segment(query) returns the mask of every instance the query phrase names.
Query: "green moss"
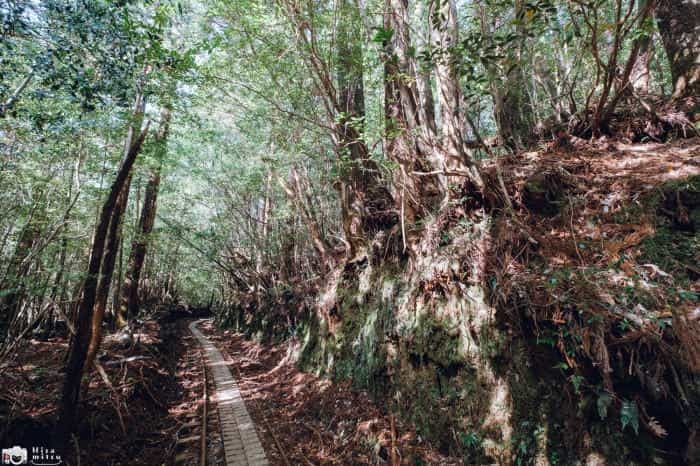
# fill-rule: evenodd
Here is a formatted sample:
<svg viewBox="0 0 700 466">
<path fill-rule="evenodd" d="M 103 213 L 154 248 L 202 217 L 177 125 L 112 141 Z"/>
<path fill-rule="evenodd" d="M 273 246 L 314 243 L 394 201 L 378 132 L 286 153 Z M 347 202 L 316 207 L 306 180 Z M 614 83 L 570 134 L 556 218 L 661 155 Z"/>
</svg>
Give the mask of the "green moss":
<svg viewBox="0 0 700 466">
<path fill-rule="evenodd" d="M 318 318 L 312 317 L 300 325 L 298 332 L 301 337 L 302 347 L 297 363 L 301 369 L 312 371 L 320 366 L 320 353 L 321 347 L 319 339 L 319 333 L 320 327 Z"/>
<path fill-rule="evenodd" d="M 646 263 L 653 263 L 668 273 L 672 273 L 676 278 L 685 277 L 686 283 L 690 278 L 691 272 L 687 266 L 695 267 L 699 260 L 698 253 L 700 249 L 700 235 L 682 231 L 676 230 L 667 225 L 662 225 L 656 229 L 656 234 L 644 240 L 641 245 L 642 255 L 639 259 Z"/>
<path fill-rule="evenodd" d="M 525 187 L 528 191 L 536 193 L 546 193 L 547 189 L 544 183 L 544 179 L 531 179 L 526 183 Z"/>
<path fill-rule="evenodd" d="M 418 363 L 430 361 L 442 367 L 448 367 L 454 364 L 462 364 L 465 362 L 463 357 L 459 351 L 459 334 L 452 331 L 444 321 L 439 321 L 428 315 L 422 315 L 419 319 L 414 330 L 412 341 L 408 349 L 411 356 L 418 359 Z"/>
<path fill-rule="evenodd" d="M 382 303 L 378 292 L 371 290 L 362 300 L 358 299 L 360 292 L 357 283 L 344 281 L 337 292 L 337 310 L 340 322 L 334 337 L 334 345 L 329 349 L 333 354 L 334 361 L 332 372 L 334 379 L 350 379 L 356 387 L 366 389 L 375 394 L 384 394 L 388 389 L 386 352 L 384 344 L 385 336 L 391 325 L 393 309 L 389 303 Z M 381 280 L 378 276 L 373 282 L 381 284 Z"/>
<path fill-rule="evenodd" d="M 679 180 L 667 183 L 661 186 L 642 203 L 644 207 L 657 214 L 655 218 L 656 233 L 642 242 L 640 261 L 652 263 L 685 282 L 698 279 L 696 265 L 700 259 L 700 175 L 683 180 Z M 679 224 L 679 217 L 684 217 L 683 224 Z"/>
</svg>

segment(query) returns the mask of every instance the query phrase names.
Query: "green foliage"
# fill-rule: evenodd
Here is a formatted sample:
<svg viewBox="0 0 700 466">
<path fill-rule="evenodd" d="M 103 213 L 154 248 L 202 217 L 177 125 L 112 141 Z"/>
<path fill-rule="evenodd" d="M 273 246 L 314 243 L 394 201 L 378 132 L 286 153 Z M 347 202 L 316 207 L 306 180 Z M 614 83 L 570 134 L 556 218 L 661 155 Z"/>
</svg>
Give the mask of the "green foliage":
<svg viewBox="0 0 700 466">
<path fill-rule="evenodd" d="M 681 200 L 681 211 L 686 208 L 689 221 L 697 224 L 700 217 L 700 210 L 698 204 L 700 197 L 700 177 L 696 176 L 683 180 L 666 183 L 658 188 L 655 193 L 643 200 L 642 207 L 655 214 L 652 219 L 656 225 L 655 232 L 641 243 L 641 255 L 638 262 L 653 264 L 673 277 L 673 282 L 662 281 L 660 285 L 664 291 L 664 300 L 667 307 L 681 305 L 685 302 L 698 302 L 698 296 L 692 289 L 692 281 L 697 278 L 697 273 L 692 264 L 697 263 L 700 246 L 700 234 L 678 227 L 673 217 L 678 210 L 677 201 Z M 642 299 L 645 295 L 644 290 L 630 290 L 630 302 L 639 302 L 648 307 L 655 307 L 658 298 L 649 299 L 644 303 Z M 671 322 L 667 319 L 654 319 L 660 329 L 666 328 Z"/>
<path fill-rule="evenodd" d="M 462 448 L 479 462 L 485 432 L 466 424 L 456 438 L 442 439 L 448 424 L 468 412 L 482 413 L 483 390 L 461 353 L 459 332 L 427 312 L 406 335 L 405 353 L 388 361 L 384 348 L 395 308 L 371 294 L 358 306 L 356 288 L 339 290 L 338 307 L 326 310 L 341 321 L 330 338 L 329 322 L 298 322 L 304 305 L 279 300 L 281 295 L 312 295 L 326 272 L 308 234 L 308 219 L 280 185 L 290 184 L 292 168 L 299 174 L 301 195 L 335 257 L 345 245 L 340 198 L 351 191 L 372 202 L 374 193 L 363 191 L 363 175 L 348 183 L 348 175 L 364 168 L 351 154 L 352 145 L 362 143 L 389 191 L 397 192 L 400 166 L 384 152 L 391 139 L 415 136 L 397 114 L 387 114 L 385 60 L 400 60 L 385 53 L 399 31 L 382 26 L 382 2 L 309 2 L 290 12 L 284 4 L 249 0 L 167 1 L 48 0 L 3 2 L 0 9 L 0 103 L 4 103 L 28 76 L 32 80 L 0 122 L 0 258 L 0 298 L 21 294 L 28 314 L 56 303 L 66 309 L 78 299 L 95 219 L 121 160 L 128 126 L 135 123 L 132 107 L 136 94 L 146 94 L 146 120 L 152 120 L 151 133 L 135 167 L 123 229 L 122 269 L 138 231 L 139 213 L 151 171 L 163 167 L 156 229 L 149 239 L 144 292 L 162 300 L 204 305 L 214 300 L 230 323 L 251 315 L 257 329 L 280 324 L 305 341 L 301 362 L 308 367 L 328 367 L 333 359 L 335 375 L 352 377 L 361 386 L 379 392 L 387 387 L 388 371 L 406 363 L 414 366 L 415 380 L 403 380 L 403 386 L 414 391 L 417 405 L 401 407 L 428 437 Z M 576 12 L 581 5 L 556 0 L 490 1 L 457 3 L 458 33 L 450 44 L 437 43 L 436 32 L 445 25 L 434 4 L 409 3 L 407 65 L 397 76 L 404 85 L 417 86 L 414 64 L 437 102 L 442 92 L 435 67 L 447 64 L 467 102 L 457 113 L 469 112 L 483 136 L 496 136 L 502 123 L 493 102 L 522 114 L 528 131 L 554 114 L 563 121 L 583 107 L 590 87 L 597 88 L 592 53 L 582 53 L 590 37 Z M 537 329 L 538 350 L 553 349 L 559 360 L 546 361 L 567 388 L 582 397 L 591 391 L 583 370 L 566 363 L 581 353 L 583 328 L 597 329 L 607 321 L 590 310 L 591 302 L 574 308 L 566 291 L 600 271 L 559 268 L 547 276 L 546 288 L 572 317 L 560 328 Z M 680 233 L 667 221 L 643 245 L 643 259 L 671 272 L 696 263 L 697 235 Z M 515 435 L 513 446 L 523 463 L 530 460 L 543 427 L 531 420 Z M 153 139 L 162 107 L 172 107 L 173 117 L 168 141 L 157 146 Z M 638 286 L 628 286 L 616 298 L 626 310 L 652 297 Z M 461 216 L 454 227 L 439 234 L 441 247 L 469 234 L 472 225 Z M 639 430 L 637 404 L 624 400 L 620 415 L 622 430 Z M 650 19 L 636 28 L 623 45 L 623 55 L 629 53 L 631 41 L 652 36 L 654 24 Z M 613 15 L 612 2 L 597 2 L 601 31 L 611 31 Z M 608 418 L 613 396 L 599 393 L 595 406 L 602 421 Z M 697 293 L 685 285 L 673 291 L 678 302 L 697 302 Z M 488 357 L 500 354 L 504 342 L 492 338 L 481 348 Z M 344 100 L 351 81 L 360 97 L 354 110 Z M 355 130 L 357 141 L 337 141 L 338 128 Z M 378 241 L 389 257 L 398 231 Z M 633 324 L 626 318 L 616 319 L 614 332 L 627 333 Z M 474 200 L 465 195 L 450 199 L 450 208 L 458 208 Z M 396 205 L 360 207 L 396 215 Z M 599 35 L 600 50 L 610 49 L 608 34 Z M 283 301 L 283 314 L 265 311 Z M 435 118 L 435 135 L 442 129 L 442 117 Z M 663 331 L 670 320 L 652 320 Z M 421 138 L 406 156 L 426 142 Z M 494 278 L 491 291 L 501 293 Z M 395 255 L 403 268 L 405 255 Z M 370 225 L 373 236 L 382 228 Z M 531 191 L 544 192 L 536 182 Z M 577 247 L 590 248 L 582 239 Z"/>
<path fill-rule="evenodd" d="M 462 431 L 459 435 L 460 441 L 465 449 L 472 449 L 480 447 L 482 443 L 482 439 L 478 433 L 473 431 L 468 433 Z"/>
<path fill-rule="evenodd" d="M 389 42 L 392 40 L 394 33 L 394 29 L 387 29 L 380 27 L 378 27 L 375 34 L 372 39 L 375 42 L 379 44 L 384 44 Z"/>
<path fill-rule="evenodd" d="M 635 434 L 639 434 L 639 415 L 637 406 L 636 402 L 627 400 L 623 400 L 621 405 L 620 414 L 620 418 L 622 429 L 623 431 L 628 425 L 634 430 Z"/>
<path fill-rule="evenodd" d="M 597 411 L 601 420 L 605 420 L 608 415 L 608 410 L 613 400 L 611 396 L 607 393 L 602 393 L 598 395 L 596 403 Z"/>
</svg>

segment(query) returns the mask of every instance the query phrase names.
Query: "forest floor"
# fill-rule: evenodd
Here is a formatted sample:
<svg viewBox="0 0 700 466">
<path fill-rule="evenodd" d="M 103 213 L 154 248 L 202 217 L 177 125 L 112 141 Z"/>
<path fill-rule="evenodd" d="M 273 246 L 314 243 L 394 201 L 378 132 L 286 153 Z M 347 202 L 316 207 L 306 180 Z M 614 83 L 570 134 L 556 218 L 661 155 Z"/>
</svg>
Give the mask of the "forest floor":
<svg viewBox="0 0 700 466">
<path fill-rule="evenodd" d="M 89 377 L 89 389 L 84 398 L 77 434 L 63 457 L 64 464 L 149 466 L 165 464 L 199 465 L 201 439 L 202 361 L 199 345 L 187 329 L 188 319 L 173 320 L 163 313 L 160 318 L 144 322 L 135 335 L 135 343 L 124 347 L 115 336 L 105 338 L 100 360 L 107 379 L 94 370 Z M 336 384 L 296 369 L 288 354 L 286 345 L 262 345 L 230 331 L 217 330 L 209 321 L 199 327 L 224 354 L 255 424 L 270 464 L 384 464 L 393 446 L 396 455 L 409 465 L 418 457 L 428 464 L 457 464 L 456 460 L 445 457 L 420 440 L 413 429 L 392 418 L 386 410 L 370 401 L 368 394 L 352 390 L 348 383 Z M 1 367 L 5 382 L 0 389 L 0 417 L 5 420 L 0 427 L 0 441 L 5 445 L 57 447 L 50 442 L 51 428 L 63 379 L 63 358 L 68 345 L 67 338 L 53 337 L 44 340 L 32 339 Z M 212 404 L 208 415 L 207 464 L 225 465 L 217 414 Z"/>
<path fill-rule="evenodd" d="M 700 137 L 661 143 L 630 144 L 612 140 L 594 142 L 575 140 L 568 147 L 539 150 L 506 158 L 500 166 L 515 208 L 495 218 L 488 267 L 491 302 L 505 328 L 526 343 L 540 381 L 549 380 L 557 382 L 568 400 L 595 399 L 602 390 L 624 400 L 634 399 L 640 411 L 640 426 L 668 464 L 683 464 L 681 451 L 689 440 L 688 450 L 700 455 L 700 445 L 687 435 L 687 426 L 694 422 L 687 407 L 691 385 L 684 376 L 700 372 L 700 267 Z M 574 421 L 567 425 L 569 438 L 583 438 L 585 431 Z M 571 402 L 565 421 L 577 419 L 577 403 Z"/>
<path fill-rule="evenodd" d="M 572 287 L 578 287 L 608 307 L 606 313 L 616 315 L 619 306 L 638 305 L 637 311 L 621 316 L 645 326 L 650 314 L 665 315 L 671 308 L 692 320 L 697 320 L 698 294 L 700 290 L 700 162 L 700 137 L 665 143 L 627 144 L 617 141 L 605 141 L 594 144 L 581 140 L 574 141 L 569 148 L 525 153 L 506 159 L 502 166 L 508 187 L 517 207 L 511 216 L 503 216 L 501 223 L 494 231 L 494 247 L 490 255 L 500 276 L 501 296 L 507 295 L 503 288 L 512 285 L 524 291 L 544 309 L 553 309 L 547 304 L 555 294 L 575 296 L 573 303 L 586 303 L 588 297 L 570 292 Z M 629 302 L 622 303 L 618 295 L 626 288 L 633 289 Z M 549 315 L 547 319 L 557 324 L 562 315 Z M 643 297 L 650 298 L 645 302 L 638 301 Z"/>
<path fill-rule="evenodd" d="M 63 360 L 68 344 L 66 337 L 31 339 L 1 367 L 4 379 L 0 392 L 0 418 L 5 420 L 0 427 L 0 441 L 5 445 L 53 447 L 64 451 L 63 464 L 78 465 L 110 465 L 149 466 L 173 463 L 177 457 L 179 464 L 198 465 L 201 418 L 199 411 L 203 384 L 201 356 L 195 341 L 177 322 L 169 321 L 167 314 L 161 314 L 159 319 L 145 321 L 134 333 L 134 343 L 126 345 L 111 335 L 105 338 L 99 360 L 107 377 L 95 371 L 90 372 L 88 392 L 84 393 L 77 432 L 70 446 L 50 445 L 51 429 L 63 380 Z"/>
<path fill-rule="evenodd" d="M 386 409 L 374 403 L 366 392 L 353 390 L 349 382 L 337 383 L 297 370 L 287 344 L 267 345 L 258 343 L 230 330 L 219 330 L 208 321 L 199 327 L 225 356 L 256 426 L 269 461 L 272 465 L 306 464 L 392 464 L 390 458 L 392 447 L 395 455 L 393 464 L 460 464 L 459 460 L 442 455 L 433 447 L 420 439 L 413 428 L 392 417 Z"/>
</svg>

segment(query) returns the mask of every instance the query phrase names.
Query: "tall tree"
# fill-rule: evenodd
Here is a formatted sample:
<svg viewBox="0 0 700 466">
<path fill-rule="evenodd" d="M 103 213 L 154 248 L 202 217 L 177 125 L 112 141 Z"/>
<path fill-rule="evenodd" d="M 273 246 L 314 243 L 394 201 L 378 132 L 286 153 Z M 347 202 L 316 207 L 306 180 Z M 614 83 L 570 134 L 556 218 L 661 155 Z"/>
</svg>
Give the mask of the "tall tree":
<svg viewBox="0 0 700 466">
<path fill-rule="evenodd" d="M 658 27 L 669 62 L 673 81 L 673 97 L 677 98 L 700 95 L 700 2 L 693 0 L 658 0 L 655 11 Z"/>
<path fill-rule="evenodd" d="M 149 123 L 142 129 L 137 127 L 134 138 L 128 137 L 127 141 L 131 141 L 126 150 L 115 179 L 103 204 L 95 228 L 87 273 L 82 288 L 82 299 L 78 308 L 76 319 L 76 335 L 72 338 L 65 368 L 65 377 L 60 401 L 56 431 L 59 438 L 65 440 L 75 425 L 82 376 L 89 346 L 92 336 L 92 323 L 98 288 L 98 280 L 104 257 L 105 245 L 110 224 L 118 204 L 118 198 L 129 181 L 132 169 L 149 129 Z M 134 110 L 134 121 L 140 122 L 143 114 L 143 94 L 138 94 Z"/>
<path fill-rule="evenodd" d="M 384 153 L 399 166 L 394 175 L 396 207 L 399 213 L 404 249 L 413 250 L 420 235 L 416 226 L 419 221 L 440 204 L 446 188 L 443 175 L 444 159 L 440 153 L 434 152 L 435 124 L 426 120 L 427 111 L 421 100 L 417 85 L 415 56 L 411 53 L 410 20 L 407 0 L 385 0 L 384 7 L 382 37 L 383 41 L 385 128 Z"/>
<path fill-rule="evenodd" d="M 469 151 L 466 146 L 463 134 L 465 126 L 462 92 L 456 64 L 459 60 L 458 52 L 459 28 L 455 0 L 435 0 L 430 2 L 430 22 L 433 39 L 433 46 L 437 52 L 437 61 L 435 65 L 435 73 L 438 91 L 438 97 L 441 118 L 440 122 L 442 149 L 445 153 L 444 165 L 443 169 L 451 171 L 468 170 L 470 176 L 479 189 L 481 185 L 481 178 Z"/>
<path fill-rule="evenodd" d="M 121 241 L 123 219 L 128 201 L 131 176 L 122 189 L 117 199 L 110 221 L 106 240 L 104 256 L 102 261 L 92 319 L 91 335 L 86 357 L 84 371 L 88 372 L 93 364 L 102 340 L 102 325 L 110 289 L 116 260 Z"/>
<path fill-rule="evenodd" d="M 148 247 L 149 238 L 153 229 L 157 208 L 157 202 L 160 186 L 162 165 L 167 149 L 167 144 L 172 110 L 169 104 L 161 112 L 159 129 L 154 138 L 156 166 L 151 168 L 136 235 L 133 241 L 129 258 L 116 318 L 118 327 L 123 327 L 126 323 L 128 318 L 136 316 L 139 304 L 138 290 L 142 270 Z"/>
<path fill-rule="evenodd" d="M 331 131 L 330 135 L 339 161 L 340 173 L 336 185 L 341 201 L 342 224 L 347 255 L 353 258 L 370 231 L 376 230 L 378 225 L 390 224 L 393 216 L 387 212 L 392 204 L 391 198 L 362 134 L 365 109 L 363 78 L 363 40 L 361 16 L 357 4 L 348 0 L 340 2 L 334 76 L 332 63 L 322 55 L 318 43 L 319 32 L 313 19 L 314 11 L 306 12 L 293 2 L 284 0 L 282 4 L 288 19 L 297 32 L 297 46 L 303 59 L 308 65 L 316 85 L 323 98 L 323 103 Z M 295 191 L 286 189 L 287 195 Z"/>
<path fill-rule="evenodd" d="M 468 180 L 478 191 L 484 187 L 477 165 L 467 150 L 464 143 L 462 117 L 459 108 L 461 97 L 458 76 L 454 69 L 454 52 L 452 48 L 457 41 L 457 21 L 453 2 L 436 2 L 431 5 L 430 17 L 433 40 L 439 46 L 436 65 L 440 108 L 442 118 L 440 135 L 428 109 L 417 85 L 417 65 L 410 30 L 410 18 L 407 0 L 386 0 L 384 7 L 384 20 L 382 34 L 384 54 L 384 97 L 386 122 L 384 148 L 386 156 L 399 166 L 394 172 L 396 207 L 400 214 L 401 230 L 405 248 L 413 252 L 421 235 L 420 222 L 441 206 L 448 197 L 448 183 L 449 179 Z"/>
<path fill-rule="evenodd" d="M 531 142 L 534 123 L 533 105 L 529 99 L 525 74 L 526 61 L 524 58 L 528 19 L 526 4 L 523 0 L 515 0 L 512 7 L 514 30 L 514 38 L 507 44 L 507 48 L 504 52 L 505 60 L 502 65 L 505 69 L 503 80 L 495 80 L 491 83 L 494 113 L 501 143 L 512 150 L 518 151 L 524 148 Z M 481 31 L 491 38 L 497 33 L 487 26 L 490 19 L 487 15 L 486 7 L 481 8 Z"/>
</svg>

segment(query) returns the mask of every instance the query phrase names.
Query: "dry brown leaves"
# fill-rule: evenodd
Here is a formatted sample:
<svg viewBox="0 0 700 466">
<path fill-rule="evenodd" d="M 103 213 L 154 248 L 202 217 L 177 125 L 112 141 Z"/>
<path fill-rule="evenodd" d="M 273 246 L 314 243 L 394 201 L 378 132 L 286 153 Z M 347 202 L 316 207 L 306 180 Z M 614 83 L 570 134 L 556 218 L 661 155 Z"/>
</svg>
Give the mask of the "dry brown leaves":
<svg viewBox="0 0 700 466">
<path fill-rule="evenodd" d="M 397 465 L 410 464 L 419 457 L 426 464 L 459 464 L 458 460 L 444 456 L 420 438 L 411 427 L 394 418 L 392 427 L 392 418 L 387 409 L 371 401 L 367 393 L 353 390 L 348 383 L 335 383 L 298 370 L 288 356 L 288 345 L 262 345 L 229 331 L 224 332 L 202 325 L 210 339 L 231 358 L 230 366 L 234 375 L 238 375 L 239 387 L 258 429 L 261 441 L 272 464 L 285 464 L 285 458 L 292 464 L 325 464 L 329 465 L 366 464 L 381 464 L 396 459 Z"/>
</svg>

